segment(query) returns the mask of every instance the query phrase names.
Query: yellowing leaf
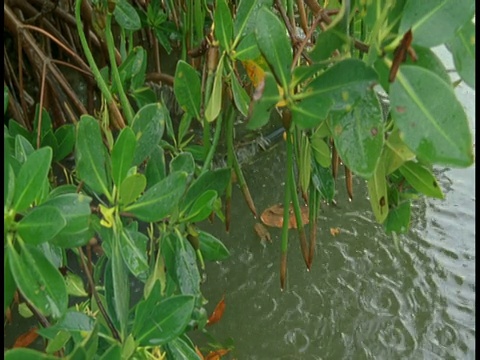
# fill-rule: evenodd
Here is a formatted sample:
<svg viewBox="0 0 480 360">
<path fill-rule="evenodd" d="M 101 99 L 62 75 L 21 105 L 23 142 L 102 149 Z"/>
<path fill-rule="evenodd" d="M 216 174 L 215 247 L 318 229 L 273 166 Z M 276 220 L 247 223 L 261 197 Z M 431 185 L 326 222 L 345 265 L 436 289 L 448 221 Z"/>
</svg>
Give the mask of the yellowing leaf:
<svg viewBox="0 0 480 360">
<path fill-rule="evenodd" d="M 264 58 L 261 56 L 254 60 L 249 60 L 241 61 L 251 82 L 255 89 L 258 87 L 259 83 L 261 83 L 265 77 L 265 70 L 268 70 L 268 66 Z M 277 84 L 279 93 L 282 99 L 275 105 L 279 107 L 286 106 L 286 102 L 283 98 L 284 91 L 282 87 Z"/>
</svg>

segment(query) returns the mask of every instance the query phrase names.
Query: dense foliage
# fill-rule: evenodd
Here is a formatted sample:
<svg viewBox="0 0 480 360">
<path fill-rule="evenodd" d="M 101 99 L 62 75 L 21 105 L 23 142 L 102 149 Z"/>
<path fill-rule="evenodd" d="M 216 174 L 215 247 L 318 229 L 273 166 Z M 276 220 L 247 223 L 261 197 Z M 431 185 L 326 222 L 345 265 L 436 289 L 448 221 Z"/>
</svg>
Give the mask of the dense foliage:
<svg viewBox="0 0 480 360">
<path fill-rule="evenodd" d="M 4 146 L 4 314 L 8 313 L 17 289 L 23 310 L 34 314 L 43 327 L 36 332 L 46 340 L 45 354 L 24 348 L 5 352 L 6 359 L 49 358 L 201 359 L 201 355 L 187 335 L 190 330 L 207 331 L 206 299 L 200 291 L 205 262 L 226 260 L 230 254 L 221 241 L 196 225 L 216 215 L 229 229 L 232 188 L 236 179 L 253 214 L 258 215 L 234 148 L 234 120 L 241 116 L 249 130 L 260 129 L 273 121 L 272 112 L 278 112 L 285 133 L 286 163 L 284 204 L 293 204 L 304 261 L 309 269 L 315 253 L 316 217 L 323 201 L 333 201 L 338 167 L 343 163 L 348 194 L 353 197 L 352 174 L 366 180 L 373 213 L 389 234 L 403 233 L 409 229 L 411 201 L 422 195 L 443 199 L 432 166 L 469 167 L 473 162 L 473 145 L 467 117 L 454 92 L 455 84 L 431 48 L 445 44 L 452 54 L 460 80 L 475 88 L 474 45 L 474 0 L 408 0 L 332 1 L 321 4 L 314 0 L 169 1 L 114 0 L 30 1 L 12 0 L 4 3 L 6 39 L 4 101 L 5 113 Z M 287 268 L 288 221 L 283 221 L 280 284 L 284 288 Z M 226 167 L 213 165 L 221 140 L 226 144 Z M 309 203 L 309 234 L 301 221 L 300 198 Z M 139 300 L 131 296 L 132 281 L 142 283 L 143 293 Z M 69 268 L 72 260 L 83 268 L 84 280 Z M 176 63 L 173 74 L 162 72 L 161 64 Z M 158 94 L 159 84 L 171 89 Z M 95 245 L 100 249 L 98 257 L 91 254 Z M 284 219 L 288 217 L 289 206 L 285 206 Z"/>
</svg>

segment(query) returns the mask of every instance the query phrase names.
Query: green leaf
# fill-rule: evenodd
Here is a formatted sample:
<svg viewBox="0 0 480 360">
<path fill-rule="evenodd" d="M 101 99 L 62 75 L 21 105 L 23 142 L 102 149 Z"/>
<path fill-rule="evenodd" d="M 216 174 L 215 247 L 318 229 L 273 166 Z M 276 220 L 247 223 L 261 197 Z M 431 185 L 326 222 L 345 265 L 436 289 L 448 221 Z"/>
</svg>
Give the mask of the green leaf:
<svg viewBox="0 0 480 360">
<path fill-rule="evenodd" d="M 311 146 L 313 155 L 316 162 L 320 165 L 325 168 L 329 167 L 331 163 L 331 154 L 330 147 L 325 141 L 320 131 L 321 127 L 311 136 Z"/>
<path fill-rule="evenodd" d="M 201 359 L 195 349 L 182 339 L 183 338 L 178 337 L 170 341 L 166 346 L 168 352 L 169 359 L 176 360 L 181 360 L 185 359 L 192 360 L 201 360 Z"/>
<path fill-rule="evenodd" d="M 4 161 L 4 208 L 8 210 L 11 206 L 14 194 L 15 188 L 15 174 L 13 169 L 10 163 L 7 158 Z M 6 158 L 8 156 L 5 151 Z"/>
<path fill-rule="evenodd" d="M 408 161 L 399 168 L 400 173 L 404 176 L 408 183 L 417 191 L 431 197 L 442 199 L 444 199 L 443 193 L 437 181 L 432 172 L 420 164 L 416 163 L 412 161 Z"/>
<path fill-rule="evenodd" d="M 322 97 L 320 96 L 315 98 L 311 97 L 305 99 L 299 103 L 295 104 L 292 104 L 291 109 L 293 122 L 301 129 L 308 129 L 313 128 L 317 126 L 326 119 L 329 111 L 333 104 L 333 100 L 327 97 Z"/>
<path fill-rule="evenodd" d="M 90 115 L 82 115 L 77 128 L 77 136 L 75 154 L 76 166 L 76 170 L 78 178 L 86 183 L 92 190 L 98 194 L 103 194 L 110 198 L 110 188 L 111 184 L 107 181 L 107 175 L 106 171 L 108 162 L 105 152 L 105 148 L 103 144 L 100 128 L 98 121 Z"/>
<path fill-rule="evenodd" d="M 448 41 L 447 46 L 453 56 L 455 67 L 462 80 L 473 89 L 475 89 L 475 26 L 473 22 L 467 21 L 457 32 L 455 36 Z"/>
<path fill-rule="evenodd" d="M 202 253 L 203 258 L 208 261 L 219 261 L 224 260 L 230 257 L 230 253 L 222 241 L 215 237 L 209 233 L 200 230 L 199 233 L 200 249 Z"/>
<path fill-rule="evenodd" d="M 182 237 L 177 236 L 174 242 L 175 250 L 175 277 L 181 293 L 185 295 L 193 295 L 197 296 L 200 295 L 200 276 L 197 264 L 195 251 L 188 241 Z"/>
<path fill-rule="evenodd" d="M 132 31 L 141 29 L 141 23 L 140 18 L 134 7 L 126 0 L 117 0 L 116 3 L 115 9 L 113 13 L 115 19 L 122 28 L 126 30 L 130 30 Z"/>
<path fill-rule="evenodd" d="M 214 121 L 218 116 L 220 112 L 222 104 L 223 71 L 224 65 L 224 56 L 222 56 L 218 63 L 214 80 L 212 92 L 208 101 L 205 111 L 205 119 L 209 122 Z"/>
<path fill-rule="evenodd" d="M 142 174 L 133 174 L 124 179 L 119 189 L 120 202 L 125 205 L 131 204 L 133 202 L 140 196 L 145 189 L 146 185 L 146 177 Z"/>
<path fill-rule="evenodd" d="M 134 328 L 134 335 L 140 346 L 157 346 L 165 344 L 182 334 L 190 320 L 193 310 L 195 301 L 195 297 L 188 295 L 173 296 L 164 300 L 155 302 L 155 305 L 149 309 L 148 314 L 150 316 L 145 316 L 141 324 L 136 324 Z"/>
<path fill-rule="evenodd" d="M 82 278 L 76 274 L 70 272 L 69 271 L 65 277 L 65 281 L 67 292 L 68 294 L 72 296 L 83 297 L 87 297 L 88 293 L 86 292 Z"/>
<path fill-rule="evenodd" d="M 118 343 L 116 343 L 112 345 L 97 359 L 102 360 L 119 359 L 123 358 L 122 355 L 122 350 Z"/>
<path fill-rule="evenodd" d="M 347 167 L 354 173 L 365 178 L 369 178 L 372 176 L 381 153 L 384 141 L 384 134 L 382 110 L 379 102 L 373 89 L 372 89 L 354 103 L 353 107 L 350 111 L 344 112 L 333 112 L 328 120 L 328 123 L 331 130 L 335 145 L 340 157 Z"/>
<path fill-rule="evenodd" d="M 205 192 L 209 190 L 215 190 L 218 196 L 222 195 L 226 188 L 231 176 L 231 170 L 227 168 L 219 169 L 207 171 L 198 177 L 190 186 L 183 200 L 181 205 L 181 209 L 185 209 Z"/>
<path fill-rule="evenodd" d="M 406 201 L 401 204 L 395 207 L 391 208 L 387 217 L 384 223 L 384 228 L 387 234 L 388 233 L 394 232 L 398 234 L 403 234 L 407 233 L 410 227 L 411 211 L 411 205 L 409 201 Z"/>
<path fill-rule="evenodd" d="M 373 68 L 367 66 L 363 61 L 355 59 L 346 59 L 337 63 L 315 78 L 305 89 L 302 93 L 296 95 L 295 98 L 299 100 L 310 99 L 314 99 L 317 101 L 323 97 L 329 97 L 333 100 L 334 104 L 333 110 L 342 110 L 346 109 L 356 101 L 357 97 L 361 97 L 364 93 L 371 89 L 372 85 L 377 81 L 377 75 Z"/>
<path fill-rule="evenodd" d="M 193 174 L 195 170 L 195 163 L 192 154 L 188 152 L 184 152 L 179 154 L 171 160 L 170 165 L 170 173 L 172 173 L 176 171 L 181 171 L 186 172 L 189 176 L 193 175 Z"/>
<path fill-rule="evenodd" d="M 140 280 L 145 281 L 147 278 L 149 267 L 147 259 L 147 251 L 146 247 L 148 238 L 140 232 L 123 229 L 120 239 L 120 250 L 124 260 L 131 273 Z"/>
<path fill-rule="evenodd" d="M 34 245 L 49 241 L 66 225 L 66 221 L 61 212 L 56 207 L 45 205 L 33 208 L 19 223 L 17 227 L 18 235 L 27 243 Z"/>
<path fill-rule="evenodd" d="M 386 141 L 386 147 L 384 147 L 383 162 L 386 167 L 386 176 L 392 173 L 407 161 L 413 160 L 415 158 L 415 154 L 409 149 L 400 137 L 400 132 L 396 129 L 390 133 Z"/>
<path fill-rule="evenodd" d="M 234 31 L 235 37 L 247 36 L 253 32 L 256 22 L 256 16 L 261 7 L 271 8 L 273 4 L 273 0 L 258 0 L 254 1 L 248 0 L 241 0 L 238 6 L 234 22 Z"/>
<path fill-rule="evenodd" d="M 5 317 L 6 310 L 10 305 L 13 299 L 14 294 L 17 288 L 10 267 L 10 261 L 9 257 L 5 251 L 4 253 L 4 315 Z"/>
<path fill-rule="evenodd" d="M 43 185 L 46 181 L 52 158 L 52 148 L 47 147 L 36 150 L 30 154 L 24 164 L 22 165 L 15 183 L 15 191 L 13 201 L 13 207 L 18 212 L 27 209 L 41 193 L 43 189 Z"/>
<path fill-rule="evenodd" d="M 52 354 L 62 349 L 72 337 L 70 333 L 66 331 L 60 330 L 52 340 L 48 342 L 46 349 L 45 347 L 45 352 L 49 354 Z"/>
<path fill-rule="evenodd" d="M 24 163 L 29 155 L 35 151 L 34 147 L 32 145 L 28 140 L 28 139 L 23 136 L 19 134 L 15 136 L 15 158 L 22 164 Z"/>
<path fill-rule="evenodd" d="M 379 163 L 373 176 L 368 180 L 367 184 L 368 192 L 372 209 L 376 219 L 378 223 L 383 223 L 387 217 L 389 210 L 387 188 L 387 184 L 385 174 L 385 167 L 383 163 Z"/>
<path fill-rule="evenodd" d="M 422 46 L 430 48 L 444 43 L 453 37 L 455 33 L 460 27 L 473 18 L 475 10 L 475 1 L 469 0 L 422 0 L 424 1 L 409 0 L 405 6 L 398 33 L 403 34 L 411 28 L 413 35 L 413 43 Z"/>
<path fill-rule="evenodd" d="M 272 74 L 268 72 L 265 73 L 264 81 L 261 81 L 257 87 L 252 97 L 252 101 L 250 105 L 247 128 L 251 130 L 257 129 L 267 124 L 270 118 L 270 115 L 272 110 L 281 98 L 279 94 L 277 85 Z"/>
<path fill-rule="evenodd" d="M 185 190 L 186 186 L 187 174 L 184 172 L 176 172 L 171 174 L 149 189 L 134 203 L 126 207 L 123 211 L 130 212 L 143 221 L 150 222 L 160 221 L 170 214 L 171 211 L 177 206 L 179 201 Z"/>
<path fill-rule="evenodd" d="M 205 192 L 196 199 L 190 208 L 187 212 L 181 222 L 190 222 L 194 223 L 204 220 L 211 214 L 214 207 L 215 200 L 218 198 L 216 190 L 208 190 Z"/>
<path fill-rule="evenodd" d="M 140 109 L 134 117 L 132 121 L 132 128 L 135 133 L 137 142 L 134 154 L 133 165 L 139 165 L 145 158 L 151 154 L 155 147 L 159 142 L 163 135 L 165 125 L 164 108 L 161 103 L 152 103 L 154 104 L 149 104 Z"/>
<path fill-rule="evenodd" d="M 165 163 L 164 150 L 158 145 L 156 145 L 148 161 L 146 166 L 145 175 L 147 179 L 147 189 L 165 178 L 166 174 L 166 167 Z"/>
<path fill-rule="evenodd" d="M 55 356 L 48 355 L 32 349 L 24 348 L 16 348 L 8 350 L 4 353 L 4 360 L 58 360 L 59 358 Z"/>
<path fill-rule="evenodd" d="M 252 31 L 242 38 L 237 47 L 234 54 L 234 59 L 242 61 L 249 60 L 253 60 L 258 58 L 262 55 L 258 47 L 255 35 Z"/>
<path fill-rule="evenodd" d="M 92 199 L 84 194 L 69 193 L 65 194 L 60 194 L 48 200 L 43 204 L 46 206 L 52 206 L 58 209 L 66 221 L 65 227 L 56 235 L 52 241 L 52 243 L 63 248 L 72 248 L 85 245 L 91 238 L 93 234 L 93 231 L 90 227 L 90 216 L 91 212 L 90 205 Z"/>
<path fill-rule="evenodd" d="M 214 27 L 215 37 L 219 42 L 222 48 L 228 51 L 230 50 L 233 32 L 233 25 L 232 16 L 226 0 L 216 0 L 216 6 L 214 16 Z"/>
<path fill-rule="evenodd" d="M 125 127 L 120 133 L 113 146 L 111 155 L 112 169 L 112 177 L 114 182 L 117 187 L 121 185 L 127 174 L 132 165 L 136 144 L 136 140 L 135 135 L 133 131 L 130 127 Z"/>
<path fill-rule="evenodd" d="M 47 316 L 51 315 L 53 318 L 58 319 L 66 312 L 68 304 L 68 296 L 63 278 L 59 271 L 53 266 L 37 248 L 22 244 L 20 255 L 10 242 L 7 249 L 12 274 L 19 289 L 26 299 L 32 303 L 43 315 Z"/>
<path fill-rule="evenodd" d="M 174 86 L 174 90 L 175 96 L 179 104 L 185 112 L 186 112 L 191 116 L 200 119 L 201 91 L 201 85 L 199 76 L 196 70 L 190 65 L 184 61 L 178 61 L 175 73 Z"/>
<path fill-rule="evenodd" d="M 111 268 L 111 275 L 113 291 L 110 294 L 106 293 L 106 297 L 113 297 L 113 306 L 116 316 L 117 321 L 118 319 L 120 333 L 122 338 L 126 335 L 126 331 L 128 320 L 130 293 L 130 286 L 127 269 L 122 254 L 121 246 L 122 246 L 121 240 L 122 234 L 114 234 L 112 248 L 112 256 L 109 260 L 110 266 L 106 266 Z"/>
<path fill-rule="evenodd" d="M 473 164 L 472 140 L 467 117 L 462 106 L 456 97 L 451 87 L 437 76 L 427 70 L 413 66 L 401 65 L 396 80 L 390 87 L 391 91 L 390 96 L 392 117 L 401 132 L 401 138 L 409 148 L 413 150 L 420 159 L 432 164 L 465 167 Z"/>
<path fill-rule="evenodd" d="M 93 331 L 95 324 L 95 319 L 92 318 L 81 312 L 69 309 L 61 319 L 53 325 L 47 328 L 42 328 L 37 330 L 37 333 L 42 336 L 49 340 L 53 340 L 56 336 L 58 332 L 65 331 L 72 334 L 73 338 L 76 340 L 82 340 L 82 333 L 89 332 Z"/>
<path fill-rule="evenodd" d="M 320 196 L 328 202 L 333 201 L 335 194 L 335 184 L 330 168 L 323 167 L 318 163 L 312 159 L 312 176 L 311 180 L 314 187 L 320 194 Z"/>
<path fill-rule="evenodd" d="M 286 29 L 282 22 L 278 18 L 275 14 L 265 7 L 262 7 L 259 11 L 256 20 L 255 34 L 259 49 L 269 65 L 279 84 L 286 90 L 290 82 L 291 76 L 290 68 L 293 60 L 292 49 L 291 44 L 287 36 Z"/>
<path fill-rule="evenodd" d="M 73 151 L 75 143 L 75 128 L 73 124 L 67 124 L 58 128 L 55 132 L 55 137 L 58 145 L 57 149 L 53 154 L 53 161 L 57 162 L 62 160 L 65 158 Z"/>
<path fill-rule="evenodd" d="M 232 71 L 230 74 L 231 84 L 235 105 L 240 112 L 244 117 L 248 116 L 248 106 L 250 99 L 247 93 L 244 88 L 240 85 L 239 81 L 236 76 L 236 74 Z"/>
<path fill-rule="evenodd" d="M 327 31 L 322 31 L 318 36 L 313 49 L 309 52 L 309 56 L 316 62 L 320 62 L 328 59 L 333 57 L 335 49 L 341 51 L 343 47 L 349 45 L 349 37 L 345 35 L 345 31 L 341 28 L 344 26 L 340 22 L 333 27 L 328 29 Z"/>
</svg>

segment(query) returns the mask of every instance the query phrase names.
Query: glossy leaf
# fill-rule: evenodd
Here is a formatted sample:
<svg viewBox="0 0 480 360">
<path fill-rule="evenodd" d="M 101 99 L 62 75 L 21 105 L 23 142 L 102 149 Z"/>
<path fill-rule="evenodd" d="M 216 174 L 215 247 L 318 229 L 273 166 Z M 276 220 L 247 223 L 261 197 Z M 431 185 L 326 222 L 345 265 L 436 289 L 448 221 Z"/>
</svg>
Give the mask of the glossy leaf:
<svg viewBox="0 0 480 360">
<path fill-rule="evenodd" d="M 315 132 L 311 139 L 311 148 L 315 161 L 320 165 L 325 168 L 329 167 L 331 163 L 331 153 L 329 145 L 321 138 L 315 135 Z"/>
<path fill-rule="evenodd" d="M 25 162 L 29 155 L 35 151 L 34 147 L 32 145 L 27 138 L 26 138 L 22 135 L 19 134 L 15 136 L 15 158 L 22 164 Z"/>
<path fill-rule="evenodd" d="M 410 227 L 411 211 L 411 205 L 409 201 L 406 201 L 399 205 L 390 209 L 388 216 L 384 222 L 384 226 L 386 233 L 394 232 L 398 234 L 402 234 L 407 233 Z"/>
<path fill-rule="evenodd" d="M 303 99 L 312 97 L 317 98 L 321 96 L 329 96 L 340 103 L 335 104 L 334 110 L 341 110 L 352 104 L 356 99 L 356 97 L 365 93 L 377 79 L 375 71 L 370 67 L 366 66 L 363 61 L 355 59 L 346 59 L 337 63 L 321 74 L 312 81 L 301 94 L 296 95 L 296 99 Z"/>
<path fill-rule="evenodd" d="M 195 297 L 188 295 L 178 295 L 160 301 L 156 301 L 148 310 L 148 316 L 142 316 L 142 323 L 137 323 L 137 316 L 134 327 L 134 335 L 140 346 L 157 346 L 162 345 L 179 336 L 184 330 L 190 320 L 195 301 Z"/>
<path fill-rule="evenodd" d="M 457 72 L 465 83 L 472 88 L 475 89 L 475 24 L 468 20 L 457 32 L 453 38 L 448 41 L 447 46 L 453 56 L 455 67 Z"/>
<path fill-rule="evenodd" d="M 174 242 L 175 252 L 175 277 L 181 293 L 185 295 L 193 295 L 197 296 L 200 295 L 200 276 L 197 264 L 195 251 L 188 241 L 187 241 L 182 237 L 176 237 Z"/>
<path fill-rule="evenodd" d="M 413 43 L 425 47 L 433 47 L 444 43 L 453 37 L 456 31 L 468 21 L 473 18 L 475 9 L 475 1 L 471 0 L 429 0 L 419 1 L 411 0 L 406 3 L 399 28 L 399 33 L 404 34 L 407 30 L 412 29 L 413 35 Z"/>
<path fill-rule="evenodd" d="M 227 259 L 230 255 L 230 253 L 222 241 L 215 237 L 211 234 L 203 231 L 199 231 L 200 250 L 201 250 L 203 258 L 208 261 L 219 261 Z"/>
<path fill-rule="evenodd" d="M 215 37 L 219 42 L 222 48 L 226 50 L 230 50 L 233 32 L 233 25 L 232 16 L 226 0 L 217 0 L 214 15 L 214 27 Z"/>
<path fill-rule="evenodd" d="M 176 171 L 181 171 L 186 172 L 189 176 L 193 175 L 193 174 L 195 170 L 195 163 L 192 154 L 188 152 L 184 152 L 179 154 L 172 159 L 170 163 L 170 173 L 172 173 Z"/>
<path fill-rule="evenodd" d="M 81 119 L 77 127 L 77 134 L 75 154 L 76 166 L 76 170 L 78 178 L 86 183 L 92 190 L 98 194 L 110 194 L 110 184 L 107 180 L 107 175 L 106 171 L 108 160 L 106 156 L 99 125 L 98 121 L 90 115 L 82 115 Z"/>
<path fill-rule="evenodd" d="M 45 202 L 44 205 L 52 206 L 58 209 L 66 221 L 65 227 L 56 235 L 52 241 L 52 243 L 63 248 L 72 248 L 85 245 L 91 238 L 93 234 L 93 230 L 90 227 L 90 216 L 91 212 L 90 205 L 92 199 L 84 194 L 67 193 L 65 194 L 61 194 Z"/>
<path fill-rule="evenodd" d="M 166 167 L 164 154 L 164 150 L 158 145 L 156 145 L 153 150 L 148 161 L 146 166 L 145 175 L 147 179 L 147 189 L 165 178 L 166 174 Z"/>
<path fill-rule="evenodd" d="M 237 47 L 235 51 L 234 56 L 236 60 L 244 61 L 248 60 L 257 59 L 261 54 L 260 50 L 259 50 L 255 36 L 254 32 L 250 32 L 243 36 Z"/>
<path fill-rule="evenodd" d="M 170 213 L 178 204 L 178 202 L 185 191 L 187 175 L 185 172 L 176 172 L 171 174 L 150 188 L 134 203 L 124 208 L 124 211 L 130 212 L 143 221 L 150 222 L 160 221 L 170 214 Z"/>
<path fill-rule="evenodd" d="M 179 104 L 185 112 L 187 112 L 192 117 L 200 119 L 201 89 L 200 79 L 196 70 L 190 65 L 184 61 L 178 61 L 175 73 L 174 88 L 175 96 Z"/>
<path fill-rule="evenodd" d="M 226 188 L 231 176 L 231 169 L 225 168 L 221 169 L 211 170 L 207 171 L 201 175 L 195 180 L 192 183 L 189 187 L 185 196 L 182 202 L 182 213 L 192 203 L 205 192 L 208 190 L 215 190 L 218 196 L 222 195 Z"/>
<path fill-rule="evenodd" d="M 210 215 L 214 209 L 215 202 L 218 198 L 217 194 L 215 190 L 208 190 L 196 199 L 189 210 L 185 216 L 182 220 L 184 222 L 193 222 L 193 223 L 202 221 L 206 219 Z"/>
<path fill-rule="evenodd" d="M 174 360 L 188 359 L 189 360 L 205 360 L 196 353 L 195 349 L 180 337 L 171 340 L 166 346 L 166 350 L 168 351 L 168 358 Z"/>
<path fill-rule="evenodd" d="M 70 309 L 65 314 L 60 320 L 51 326 L 47 328 L 42 328 L 38 330 L 39 334 L 47 339 L 52 340 L 56 337 L 57 333 L 61 331 L 65 331 L 72 334 L 75 339 L 81 339 L 81 332 L 90 332 L 94 329 L 95 323 L 95 319 L 81 312 Z"/>
<path fill-rule="evenodd" d="M 70 272 L 69 271 L 65 277 L 65 281 L 67 292 L 68 294 L 72 296 L 83 297 L 88 297 L 88 293 L 86 292 L 82 278 L 78 275 Z"/>
<path fill-rule="evenodd" d="M 58 357 L 50 355 L 45 354 L 41 352 L 32 349 L 24 348 L 17 348 L 15 349 L 7 350 L 4 354 L 4 360 L 58 360 Z"/>
<path fill-rule="evenodd" d="M 378 223 L 383 223 L 388 216 L 389 208 L 388 201 L 387 184 L 385 174 L 385 167 L 383 163 L 379 163 L 373 176 L 368 180 L 367 185 L 368 193 L 372 209 L 376 219 Z"/>
<path fill-rule="evenodd" d="M 25 162 L 22 166 L 15 182 L 15 189 L 13 201 L 13 206 L 16 211 L 23 211 L 38 197 L 43 189 L 43 185 L 46 181 L 52 158 L 52 148 L 47 147 L 36 150 L 30 154 Z"/>
<path fill-rule="evenodd" d="M 253 94 L 249 109 L 247 128 L 251 130 L 257 129 L 267 124 L 270 119 L 270 115 L 275 106 L 281 98 L 279 94 L 277 84 L 272 74 L 268 72 L 265 74 L 264 81 L 261 81 L 255 90 L 254 94 Z"/>
<path fill-rule="evenodd" d="M 111 285 L 110 283 L 111 292 L 105 294 L 113 304 L 113 309 L 115 312 L 116 318 L 118 322 L 118 329 L 123 339 L 126 334 L 126 330 L 128 321 L 130 294 L 130 286 L 127 269 L 121 251 L 121 239 L 122 234 L 118 234 L 113 236 L 112 255 L 106 267 L 111 269 Z"/>
<path fill-rule="evenodd" d="M 124 179 L 120 186 L 119 191 L 120 202 L 126 205 L 130 204 L 136 200 L 142 193 L 145 189 L 146 185 L 146 177 L 142 174 L 136 173 L 138 174 L 133 174 Z"/>
<path fill-rule="evenodd" d="M 4 205 L 5 209 L 9 209 L 11 207 L 13 199 L 15 188 L 15 174 L 13 169 L 8 159 L 4 159 Z"/>
<path fill-rule="evenodd" d="M 120 249 L 125 263 L 133 275 L 141 280 L 145 281 L 148 273 L 149 267 L 147 259 L 147 252 L 146 246 L 148 239 L 145 235 L 139 232 L 123 229 L 120 239 Z"/>
<path fill-rule="evenodd" d="M 234 23 L 234 31 L 235 37 L 247 36 L 253 32 L 256 22 L 256 16 L 259 10 L 264 6 L 268 8 L 271 8 L 273 4 L 273 0 L 257 0 L 253 1 L 249 0 L 241 0 L 238 7 L 235 18 Z"/>
<path fill-rule="evenodd" d="M 416 163 L 412 161 L 408 161 L 399 168 L 400 173 L 404 176 L 407 181 L 415 190 L 428 196 L 436 198 L 443 199 L 444 197 L 443 193 L 437 181 L 432 172 L 420 164 Z"/>
<path fill-rule="evenodd" d="M 112 345 L 97 359 L 101 360 L 120 359 L 122 358 L 122 349 L 118 343 L 116 343 Z"/>
<path fill-rule="evenodd" d="M 473 164 L 472 140 L 467 117 L 460 103 L 457 99 L 451 87 L 449 86 L 437 76 L 424 69 L 412 66 L 402 65 L 399 71 L 395 82 L 391 84 L 390 99 L 393 119 L 401 132 L 401 138 L 416 154 L 421 160 L 434 164 L 465 167 Z"/>
<path fill-rule="evenodd" d="M 115 3 L 115 9 L 113 13 L 115 19 L 122 28 L 126 30 L 139 30 L 141 27 L 141 23 L 140 18 L 134 7 L 126 0 L 117 0 Z"/>
<path fill-rule="evenodd" d="M 113 146 L 111 154 L 112 170 L 112 178 L 116 186 L 119 187 L 120 185 L 126 177 L 128 172 L 132 165 L 136 144 L 136 140 L 135 135 L 133 131 L 130 127 L 125 127 L 120 133 Z"/>
<path fill-rule="evenodd" d="M 162 103 L 153 103 L 145 106 L 139 110 L 132 120 L 132 129 L 135 133 L 137 142 L 135 149 L 134 156 L 133 165 L 139 165 L 145 158 L 151 154 L 155 147 L 159 142 L 163 135 L 165 123 L 164 109 Z"/>
<path fill-rule="evenodd" d="M 65 345 L 70 339 L 72 337 L 70 333 L 64 330 L 60 330 L 53 339 L 50 340 L 47 345 L 45 349 L 45 353 L 51 354 L 57 351 L 58 351 L 65 346 Z"/>
<path fill-rule="evenodd" d="M 386 145 L 384 149 L 383 162 L 386 167 L 386 176 L 392 173 L 407 161 L 413 160 L 415 158 L 415 154 L 407 147 L 400 137 L 400 132 L 396 129 L 390 133 L 386 141 Z"/>
<path fill-rule="evenodd" d="M 235 105 L 238 110 L 244 116 L 248 116 L 248 106 L 250 99 L 246 91 L 240 84 L 237 78 L 235 73 L 232 71 L 230 74 L 231 84 Z"/>
<path fill-rule="evenodd" d="M 55 137 L 58 145 L 57 149 L 53 154 L 53 160 L 57 162 L 62 160 L 65 158 L 73 151 L 75 143 L 75 128 L 73 124 L 67 124 L 58 128 L 55 132 Z"/>
<path fill-rule="evenodd" d="M 335 183 L 330 168 L 323 167 L 317 162 L 312 160 L 312 177 L 311 179 L 312 183 L 321 196 L 321 198 L 329 202 L 333 201 L 335 194 Z"/>
<path fill-rule="evenodd" d="M 370 90 L 357 100 L 350 111 L 342 112 L 333 112 L 328 120 L 337 151 L 345 165 L 354 173 L 365 178 L 370 178 L 374 171 L 382 150 L 384 140 L 383 117 L 379 102 L 373 90 Z"/>
<path fill-rule="evenodd" d="M 220 112 L 222 104 L 223 71 L 224 65 L 224 57 L 222 56 L 218 63 L 214 80 L 212 92 L 206 106 L 205 113 L 205 119 L 209 122 L 214 121 L 218 116 Z"/>
<path fill-rule="evenodd" d="M 58 208 L 46 205 L 42 205 L 33 209 L 19 222 L 17 227 L 18 235 L 27 243 L 35 245 L 51 240 L 66 224 L 66 220 Z"/>
<path fill-rule="evenodd" d="M 255 35 L 259 48 L 280 85 L 285 89 L 288 88 L 291 77 L 290 67 L 293 59 L 291 43 L 286 33 L 286 28 L 277 16 L 270 10 L 263 6 L 259 11 L 256 20 Z"/>
<path fill-rule="evenodd" d="M 62 276 L 59 272 L 45 257 L 37 248 L 26 245 L 22 246 L 20 255 L 10 243 L 7 248 L 7 253 L 9 258 L 11 271 L 17 285 L 22 294 L 43 314 L 58 319 L 67 311 L 68 297 L 64 281 Z"/>
</svg>

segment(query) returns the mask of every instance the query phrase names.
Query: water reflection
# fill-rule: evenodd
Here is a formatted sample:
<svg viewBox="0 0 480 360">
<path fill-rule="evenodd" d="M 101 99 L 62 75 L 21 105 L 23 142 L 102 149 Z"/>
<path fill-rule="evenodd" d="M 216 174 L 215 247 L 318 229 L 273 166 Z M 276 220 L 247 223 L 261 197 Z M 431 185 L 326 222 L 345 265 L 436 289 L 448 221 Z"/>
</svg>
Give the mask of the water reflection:
<svg viewBox="0 0 480 360">
<path fill-rule="evenodd" d="M 287 289 L 282 293 L 279 285 L 280 229 L 271 230 L 273 244 L 265 246 L 260 243 L 253 231 L 255 221 L 244 204 L 239 190 L 234 192 L 236 203 L 232 210 L 232 218 L 237 219 L 228 236 L 220 226 L 205 225 L 206 229 L 224 240 L 232 253 L 231 259 L 225 263 L 207 265 L 208 277 L 204 290 L 211 300 L 219 297 L 226 292 L 226 309 L 222 321 L 208 329 L 220 341 L 232 336 L 236 348 L 231 358 L 244 359 L 365 359 L 470 358 L 475 353 L 474 294 L 475 287 L 474 270 L 474 198 L 469 206 L 458 209 L 454 202 L 425 200 L 415 203 L 413 214 L 412 229 L 408 235 L 401 237 L 401 245 L 398 252 L 393 242 L 373 220 L 366 194 L 366 187 L 363 181 L 356 179 L 354 185 L 356 198 L 351 204 L 343 190 L 343 178 L 338 178 L 338 206 L 324 206 L 320 215 L 316 253 L 311 272 L 307 272 L 301 255 L 296 232 L 291 231 L 288 258 Z M 276 151 L 263 154 L 252 166 L 245 168 L 251 183 L 251 191 L 259 211 L 282 200 L 283 186 L 279 181 L 283 176 L 283 154 L 280 146 Z M 449 171 L 439 175 L 440 182 L 447 197 L 456 192 L 457 181 L 448 181 Z M 328 230 L 336 226 L 341 231 L 335 237 Z M 272 164 L 279 164 L 277 170 L 262 171 L 258 169 L 272 169 Z"/>
</svg>

